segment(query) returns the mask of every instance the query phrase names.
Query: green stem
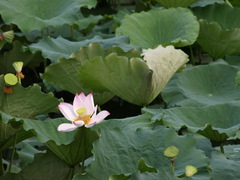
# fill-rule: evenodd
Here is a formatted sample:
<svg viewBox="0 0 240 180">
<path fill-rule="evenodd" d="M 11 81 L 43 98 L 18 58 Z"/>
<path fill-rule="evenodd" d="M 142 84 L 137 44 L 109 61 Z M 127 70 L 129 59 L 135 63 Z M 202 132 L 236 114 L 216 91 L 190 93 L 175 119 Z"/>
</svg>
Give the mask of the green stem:
<svg viewBox="0 0 240 180">
<path fill-rule="evenodd" d="M 190 46 L 190 53 L 191 57 L 192 65 L 195 66 L 195 59 L 193 53 L 192 46 Z"/>
<path fill-rule="evenodd" d="M 12 151 L 11 159 L 9 167 L 9 171 L 11 174 L 11 170 L 14 158 L 16 148 L 17 136 L 17 132 L 14 138 L 13 150 Z"/>
<path fill-rule="evenodd" d="M 74 167 L 71 167 L 69 172 L 68 177 L 67 179 L 70 180 L 72 180 L 74 173 Z"/>
<path fill-rule="evenodd" d="M 233 8 L 233 5 L 227 0 L 225 0 L 226 4 Z"/>
<path fill-rule="evenodd" d="M 225 154 L 224 153 L 224 146 L 223 145 L 225 144 L 221 143 L 220 145 L 220 149 L 221 153 Z"/>
<path fill-rule="evenodd" d="M 83 158 L 81 166 L 81 173 L 84 174 L 85 159 L 85 148 L 84 137 L 84 133 L 85 127 L 83 127 L 81 135 L 81 140 L 80 144 L 83 149 Z"/>
<path fill-rule="evenodd" d="M 98 106 L 98 110 L 100 113 L 101 109 L 100 106 Z"/>
<path fill-rule="evenodd" d="M 3 161 L 2 154 L 2 150 L 0 150 L 0 175 L 1 177 L 4 173 Z"/>
<path fill-rule="evenodd" d="M 174 160 L 171 160 L 171 168 L 173 175 L 174 173 Z"/>
</svg>

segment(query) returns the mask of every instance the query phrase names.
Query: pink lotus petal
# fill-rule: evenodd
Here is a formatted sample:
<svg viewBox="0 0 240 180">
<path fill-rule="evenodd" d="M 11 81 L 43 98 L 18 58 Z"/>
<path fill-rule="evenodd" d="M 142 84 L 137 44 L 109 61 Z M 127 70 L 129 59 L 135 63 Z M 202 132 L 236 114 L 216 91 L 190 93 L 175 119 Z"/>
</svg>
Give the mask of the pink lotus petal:
<svg viewBox="0 0 240 180">
<path fill-rule="evenodd" d="M 82 101 L 82 100 L 77 93 L 74 98 L 73 105 L 74 112 L 76 112 L 77 109 L 85 107 L 84 106 L 84 101 Z"/>
<path fill-rule="evenodd" d="M 94 105 L 93 94 L 91 93 L 89 94 L 88 94 L 84 102 L 84 105 L 87 110 L 87 114 L 93 114 L 93 113 L 95 109 L 94 110 Z"/>
<path fill-rule="evenodd" d="M 77 96 L 84 102 L 86 98 L 86 97 L 84 93 L 84 92 L 81 93 Z"/>
<path fill-rule="evenodd" d="M 76 117 L 76 115 L 74 111 L 73 110 L 73 106 L 71 104 L 63 102 L 61 102 L 58 106 L 58 107 L 61 112 L 65 117 L 67 119 L 71 121 L 73 121 Z"/>
<path fill-rule="evenodd" d="M 89 128 L 95 125 L 97 123 L 95 122 L 88 125 L 85 125 L 86 128 Z"/>
<path fill-rule="evenodd" d="M 100 112 L 94 117 L 94 120 L 97 124 L 101 122 L 109 115 L 111 114 L 107 111 L 105 110 L 104 110 Z"/>
<path fill-rule="evenodd" d="M 58 131 L 67 132 L 75 130 L 77 127 L 76 125 L 68 123 L 62 123 L 64 124 L 60 124 L 58 127 Z"/>
<path fill-rule="evenodd" d="M 78 127 L 80 127 L 84 125 L 84 122 L 82 121 L 74 121 L 73 124 Z"/>
</svg>

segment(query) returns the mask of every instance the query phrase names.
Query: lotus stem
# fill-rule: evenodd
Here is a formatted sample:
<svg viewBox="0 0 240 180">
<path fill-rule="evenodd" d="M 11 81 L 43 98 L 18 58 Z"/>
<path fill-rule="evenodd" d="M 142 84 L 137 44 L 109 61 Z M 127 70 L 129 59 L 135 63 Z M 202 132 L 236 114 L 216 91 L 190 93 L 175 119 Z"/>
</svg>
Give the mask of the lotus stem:
<svg viewBox="0 0 240 180">
<path fill-rule="evenodd" d="M 220 145 L 220 149 L 221 153 L 225 154 L 224 153 L 224 146 L 223 145 L 225 144 L 221 143 Z"/>
<path fill-rule="evenodd" d="M 3 161 L 2 156 L 2 150 L 0 150 L 0 175 L 1 177 L 4 173 Z"/>
<path fill-rule="evenodd" d="M 81 139 L 80 142 L 81 140 L 80 144 L 83 149 L 84 154 L 83 152 L 83 158 L 81 166 L 81 173 L 84 174 L 85 159 L 85 151 L 84 136 L 84 132 L 85 128 L 83 126 L 81 135 Z"/>
<path fill-rule="evenodd" d="M 69 171 L 68 178 L 68 180 L 72 180 L 74 173 L 74 167 L 71 167 Z"/>
<path fill-rule="evenodd" d="M 171 168 L 173 175 L 174 173 L 174 160 L 171 160 Z"/>
<path fill-rule="evenodd" d="M 11 159 L 9 167 L 9 171 L 11 174 L 11 170 L 14 158 L 16 148 L 17 136 L 17 132 L 14 138 L 13 148 L 12 152 Z"/>
<path fill-rule="evenodd" d="M 193 53 L 192 46 L 190 46 L 190 53 L 192 65 L 195 66 L 196 62 L 195 64 L 195 59 Z"/>
</svg>

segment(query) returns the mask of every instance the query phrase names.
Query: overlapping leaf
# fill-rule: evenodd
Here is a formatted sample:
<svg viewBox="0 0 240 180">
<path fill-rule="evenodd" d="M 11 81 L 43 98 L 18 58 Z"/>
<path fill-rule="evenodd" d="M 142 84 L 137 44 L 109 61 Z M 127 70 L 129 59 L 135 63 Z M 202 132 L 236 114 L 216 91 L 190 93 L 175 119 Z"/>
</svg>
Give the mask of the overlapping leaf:
<svg viewBox="0 0 240 180">
<path fill-rule="evenodd" d="M 200 0 L 180 0 L 182 1 L 176 0 L 157 0 L 157 2 L 161 4 L 163 6 L 167 8 L 174 7 L 186 7 Z"/>
<path fill-rule="evenodd" d="M 208 161 L 203 152 L 195 149 L 194 145 L 195 143 L 193 138 L 189 136 L 183 136 L 181 137 L 176 134 L 173 129 L 167 129 L 161 126 L 154 127 L 152 123 L 147 124 L 150 120 L 147 114 L 141 116 L 119 120 L 111 120 L 101 124 L 99 129 L 101 136 L 94 144 L 93 148 L 94 160 L 89 167 L 85 175 L 79 175 L 74 178 L 74 180 L 83 179 L 96 179 L 99 177 L 99 173 L 101 171 L 101 179 L 108 179 L 113 174 L 131 174 L 138 171 L 138 164 L 140 159 L 143 158 L 148 166 L 158 169 L 164 177 L 172 177 L 170 167 L 170 163 L 169 159 L 165 157 L 163 151 L 169 146 L 173 145 L 179 148 L 179 154 L 175 160 L 175 171 L 174 175 L 177 176 L 183 174 L 185 170 L 185 165 L 191 164 L 199 168 L 207 167 Z M 146 125 L 142 124 L 140 128 L 136 127 L 134 128 L 135 123 L 140 124 L 137 120 L 144 121 Z M 130 129 L 125 125 L 129 123 Z"/>
<path fill-rule="evenodd" d="M 240 36 L 240 22 L 231 17 L 240 18 L 240 8 L 232 8 L 228 6 L 224 5 L 209 6 L 202 8 L 195 8 L 194 11 L 200 21 L 200 32 L 197 41 L 207 53 L 215 59 L 224 57 L 226 55 L 240 55 L 240 40 L 239 42 Z"/>
<path fill-rule="evenodd" d="M 141 46 L 143 48 L 154 48 L 160 44 L 167 45 L 173 45 L 177 47 L 181 47 L 193 44 L 196 40 L 198 35 L 199 29 L 199 24 L 196 19 L 190 10 L 183 8 L 172 8 L 170 9 L 153 9 L 147 12 L 135 13 L 131 15 L 126 15 L 122 22 L 121 26 L 117 30 L 117 35 L 121 34 L 126 35 L 130 37 L 130 43 L 137 46 Z"/>
<path fill-rule="evenodd" d="M 240 107 L 240 102 L 236 102 L 234 103 L 230 103 L 214 105 L 202 107 L 180 107 L 163 110 L 160 110 L 160 113 L 163 113 L 162 121 L 165 126 L 169 126 L 174 127 L 178 130 L 182 127 L 187 127 L 189 132 L 195 133 L 199 133 L 212 140 L 222 142 L 226 141 L 230 137 L 234 137 L 239 129 L 240 125 L 239 113 Z"/>
<path fill-rule="evenodd" d="M 211 167 L 212 169 L 211 176 L 213 179 L 224 180 L 226 179 L 237 180 L 240 178 L 239 169 L 240 168 L 239 159 L 235 159 L 230 159 L 225 155 L 217 151 L 213 151 L 211 157 Z M 239 154 L 238 153 L 238 158 L 239 158 Z"/>
<path fill-rule="evenodd" d="M 192 7 L 204 7 L 208 5 L 215 4 L 215 3 L 218 4 L 224 4 L 225 3 L 224 0 L 200 0 L 195 3 L 189 6 Z"/>
<path fill-rule="evenodd" d="M 11 23 L 16 24 L 23 33 L 28 33 L 34 30 L 42 30 L 47 27 L 51 25 L 56 27 L 60 26 L 64 24 L 73 24 L 77 18 L 76 14 L 79 10 L 80 7 L 86 7 L 91 8 L 95 6 L 97 2 L 96 0 L 71 0 L 67 1 L 63 0 L 51 0 L 53 1 L 43 0 L 42 1 L 34 0 L 30 1 L 26 0 L 20 0 L 22 1 L 14 0 L 10 1 L 6 0 L 2 0 L 0 3 L 1 8 L 0 13 L 5 23 Z"/>
<path fill-rule="evenodd" d="M 180 50 L 175 50 L 172 45 L 165 48 L 161 46 L 157 47 L 159 48 L 145 50 L 143 53 L 144 57 L 143 59 L 136 57 L 128 58 L 128 55 L 120 56 L 116 53 L 112 53 L 106 56 L 99 56 L 95 58 L 85 62 L 79 71 L 79 76 L 83 85 L 90 88 L 99 90 L 103 90 L 105 89 L 111 92 L 125 100 L 131 103 L 142 106 L 148 104 L 154 100 L 170 79 L 175 72 L 183 65 L 188 61 L 187 55 Z M 102 51 L 95 48 L 94 51 Z M 88 47 L 89 51 L 91 52 L 91 47 Z"/>
<path fill-rule="evenodd" d="M 162 92 L 162 96 L 165 102 L 170 106 L 203 106 L 216 104 L 229 102 L 233 101 L 240 100 L 240 87 L 236 87 L 236 83 L 235 79 L 238 71 L 238 68 L 231 66 L 223 64 L 213 64 L 207 65 L 194 67 L 186 70 L 181 73 L 177 74 L 176 75 L 165 88 Z"/>
<path fill-rule="evenodd" d="M 53 64 L 57 63 L 58 59 L 63 58 L 61 57 L 68 58 L 69 58 L 71 54 L 79 50 L 80 48 L 81 47 L 89 45 L 90 43 L 97 42 L 103 45 L 104 48 L 107 49 L 113 46 L 117 46 L 121 47 L 124 51 L 128 51 L 134 47 L 128 44 L 130 39 L 126 36 L 120 36 L 112 38 L 107 39 L 103 39 L 103 38 L 99 36 L 95 36 L 94 38 L 85 40 L 83 41 L 75 41 L 75 42 L 59 37 L 55 39 L 53 38 L 46 38 L 41 40 L 37 43 L 35 44 L 31 44 L 29 47 L 32 52 L 34 52 L 41 51 L 43 56 L 46 58 L 50 59 Z"/>
<path fill-rule="evenodd" d="M 36 84 L 30 87 L 26 88 L 23 87 L 19 84 L 13 86 L 13 93 L 11 94 L 6 94 L 3 92 L 3 88 L 5 84 L 4 79 L 3 81 L 3 76 L 0 76 L 0 98 L 1 100 L 0 105 L 0 109 L 4 112 L 9 114 L 14 117 L 29 118 L 33 118 L 33 119 L 38 115 L 56 111 L 56 108 L 59 103 L 58 99 L 57 99 L 51 94 L 45 94 L 41 92 L 40 87 L 41 86 L 36 85 Z"/>
</svg>

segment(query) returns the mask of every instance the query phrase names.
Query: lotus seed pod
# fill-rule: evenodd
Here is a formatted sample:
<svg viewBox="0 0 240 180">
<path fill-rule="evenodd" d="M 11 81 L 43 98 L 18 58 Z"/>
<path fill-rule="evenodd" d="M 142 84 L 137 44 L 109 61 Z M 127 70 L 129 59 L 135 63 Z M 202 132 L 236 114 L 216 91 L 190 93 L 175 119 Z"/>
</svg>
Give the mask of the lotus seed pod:
<svg viewBox="0 0 240 180">
<path fill-rule="evenodd" d="M 178 148 L 174 146 L 169 146 L 171 147 L 166 148 L 164 152 L 164 154 L 165 156 L 170 158 L 174 158 L 178 155 L 179 151 L 179 149 Z"/>
</svg>

